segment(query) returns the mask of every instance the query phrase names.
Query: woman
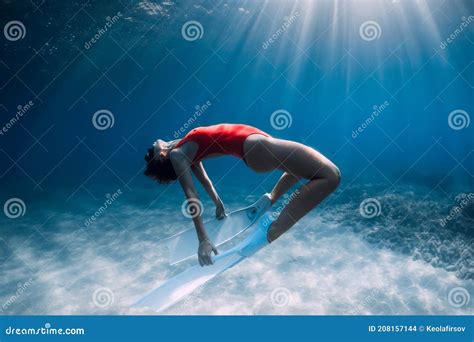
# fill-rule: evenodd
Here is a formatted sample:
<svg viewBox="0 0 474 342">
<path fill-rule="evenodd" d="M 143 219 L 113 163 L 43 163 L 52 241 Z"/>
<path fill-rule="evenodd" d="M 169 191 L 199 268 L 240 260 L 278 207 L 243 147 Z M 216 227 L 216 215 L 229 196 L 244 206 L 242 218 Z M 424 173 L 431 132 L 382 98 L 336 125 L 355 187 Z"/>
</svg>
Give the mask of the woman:
<svg viewBox="0 0 474 342">
<path fill-rule="evenodd" d="M 219 124 L 194 129 L 183 138 L 167 142 L 158 139 L 148 151 L 145 157 L 147 164 L 145 175 L 163 183 L 179 180 L 188 201 L 195 201 L 199 199 L 192 177 L 192 172 L 202 184 L 216 206 L 216 218 L 225 217 L 225 208 L 203 166 L 202 161 L 208 158 L 225 155 L 233 155 L 243 160 L 249 168 L 256 172 L 269 172 L 277 169 L 283 171 L 283 174 L 271 192 L 272 205 L 286 192 L 302 178 L 309 181 L 298 189 L 297 194 L 282 211 L 278 217 L 269 227 L 267 237 L 268 242 L 272 242 L 289 229 L 306 214 L 337 188 L 340 182 L 340 172 L 332 162 L 316 150 L 296 142 L 273 138 L 268 134 L 254 127 L 241 124 Z M 198 257 L 201 266 L 212 264 L 212 252 L 219 253 L 208 237 L 200 215 L 193 218 L 199 242 Z"/>
</svg>

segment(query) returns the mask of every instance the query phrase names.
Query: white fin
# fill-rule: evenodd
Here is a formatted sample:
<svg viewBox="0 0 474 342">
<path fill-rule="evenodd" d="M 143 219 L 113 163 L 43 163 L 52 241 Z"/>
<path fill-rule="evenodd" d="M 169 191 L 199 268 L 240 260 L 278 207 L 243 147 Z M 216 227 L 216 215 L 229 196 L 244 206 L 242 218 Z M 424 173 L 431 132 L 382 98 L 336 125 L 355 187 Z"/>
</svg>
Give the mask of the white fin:
<svg viewBox="0 0 474 342">
<path fill-rule="evenodd" d="M 202 285 L 227 269 L 233 266 L 245 258 L 237 253 L 227 255 L 215 261 L 213 265 L 202 267 L 197 265 L 190 268 L 170 279 L 157 288 L 146 295 L 132 306 L 151 307 L 157 312 L 162 311 L 173 305 L 194 291 Z"/>
<path fill-rule="evenodd" d="M 204 226 L 210 239 L 216 247 L 224 243 L 229 241 L 249 228 L 270 206 L 271 202 L 269 194 L 264 194 L 257 202 L 250 206 L 233 212 L 220 221 L 216 219 L 205 222 Z M 198 243 L 195 228 L 193 227 L 170 237 L 164 240 L 169 251 L 169 256 L 170 264 L 173 265 L 197 255 Z"/>
<path fill-rule="evenodd" d="M 135 303 L 134 306 L 150 307 L 159 312 L 173 305 L 182 299 L 187 296 L 210 280 L 226 270 L 234 266 L 246 258 L 251 256 L 269 244 L 267 240 L 267 233 L 271 223 L 274 219 L 270 213 L 266 213 L 257 223 L 248 236 L 238 244 L 232 248 L 214 257 L 213 258 L 213 265 L 203 267 L 196 265 L 186 270 L 170 279 Z"/>
</svg>

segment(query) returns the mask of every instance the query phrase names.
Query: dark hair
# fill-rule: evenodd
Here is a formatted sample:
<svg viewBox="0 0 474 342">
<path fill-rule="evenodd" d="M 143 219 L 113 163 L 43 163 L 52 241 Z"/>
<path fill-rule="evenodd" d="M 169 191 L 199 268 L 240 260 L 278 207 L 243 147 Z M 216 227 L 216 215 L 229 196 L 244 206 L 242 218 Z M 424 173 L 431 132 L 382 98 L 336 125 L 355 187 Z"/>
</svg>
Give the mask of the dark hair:
<svg viewBox="0 0 474 342">
<path fill-rule="evenodd" d="M 153 148 L 150 148 L 144 158 L 147 164 L 144 174 L 145 175 L 152 178 L 157 181 L 161 184 L 166 183 L 170 183 L 176 180 L 177 176 L 170 159 L 166 157 L 162 157 L 154 158 L 154 152 Z"/>
</svg>

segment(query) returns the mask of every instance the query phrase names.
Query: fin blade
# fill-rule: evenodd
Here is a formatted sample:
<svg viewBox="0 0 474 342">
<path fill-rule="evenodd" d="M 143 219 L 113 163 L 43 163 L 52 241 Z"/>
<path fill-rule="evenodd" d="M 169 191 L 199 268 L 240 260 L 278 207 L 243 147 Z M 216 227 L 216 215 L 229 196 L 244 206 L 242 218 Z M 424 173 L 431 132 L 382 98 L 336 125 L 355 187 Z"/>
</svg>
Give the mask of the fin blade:
<svg viewBox="0 0 474 342">
<path fill-rule="evenodd" d="M 170 279 L 157 288 L 150 292 L 132 306 L 148 307 L 152 308 L 157 312 L 165 310 L 193 292 L 198 288 L 221 273 L 242 261 L 245 257 L 237 253 L 233 253 L 217 260 L 213 265 L 202 267 L 197 265 L 190 268 Z"/>
</svg>

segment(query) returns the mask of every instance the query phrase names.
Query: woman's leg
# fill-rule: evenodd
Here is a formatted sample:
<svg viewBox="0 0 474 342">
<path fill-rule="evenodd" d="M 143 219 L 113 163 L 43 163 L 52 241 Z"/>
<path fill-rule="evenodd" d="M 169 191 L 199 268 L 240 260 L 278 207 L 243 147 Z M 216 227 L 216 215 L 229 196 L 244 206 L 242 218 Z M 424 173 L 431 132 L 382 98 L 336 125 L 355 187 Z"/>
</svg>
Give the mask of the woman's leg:
<svg viewBox="0 0 474 342">
<path fill-rule="evenodd" d="M 301 179 L 302 178 L 291 174 L 285 171 L 279 180 L 276 184 L 271 192 L 272 204 L 274 203 Z"/>
<path fill-rule="evenodd" d="M 274 188 L 275 194 L 281 196 L 283 190 L 288 190 L 300 178 L 307 178 L 309 182 L 301 186 L 295 193 L 291 200 L 281 212 L 276 221 L 272 223 L 268 233 L 268 240 L 273 241 L 289 229 L 300 219 L 316 206 L 325 198 L 336 189 L 340 181 L 340 174 L 338 168 L 328 159 L 317 151 L 305 145 L 290 141 L 263 137 L 256 135 L 249 137 L 246 141 L 244 148 L 246 152 L 245 157 L 247 164 L 256 171 L 268 171 L 276 169 L 282 170 L 293 177 L 283 175 L 278 184 Z"/>
<path fill-rule="evenodd" d="M 292 196 L 293 199 L 283 209 L 275 222 L 273 222 L 268 232 L 268 236 L 267 237 L 270 242 L 276 239 L 288 230 L 298 221 L 321 202 L 324 199 L 336 189 L 339 183 L 339 177 L 335 175 L 332 177 L 326 177 L 312 180 L 295 191 L 295 196 Z"/>
</svg>

